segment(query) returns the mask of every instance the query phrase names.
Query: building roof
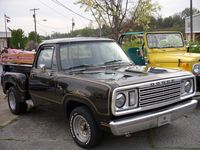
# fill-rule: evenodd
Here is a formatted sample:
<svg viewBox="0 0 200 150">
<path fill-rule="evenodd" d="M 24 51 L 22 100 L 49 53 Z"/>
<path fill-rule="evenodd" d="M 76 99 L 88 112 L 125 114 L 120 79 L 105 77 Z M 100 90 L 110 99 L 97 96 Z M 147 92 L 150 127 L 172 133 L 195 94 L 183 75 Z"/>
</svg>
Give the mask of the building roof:
<svg viewBox="0 0 200 150">
<path fill-rule="evenodd" d="M 88 42 L 103 41 L 115 41 L 112 39 L 105 38 L 91 37 L 76 37 L 72 38 L 62 38 L 56 39 L 46 40 L 40 44 L 49 44 L 53 43 L 51 44 L 61 43 L 65 43 L 80 42 Z"/>
<path fill-rule="evenodd" d="M 6 32 L 0 32 L 0 38 L 6 38 Z M 11 38 L 11 32 L 7 32 L 7 38 Z"/>
</svg>

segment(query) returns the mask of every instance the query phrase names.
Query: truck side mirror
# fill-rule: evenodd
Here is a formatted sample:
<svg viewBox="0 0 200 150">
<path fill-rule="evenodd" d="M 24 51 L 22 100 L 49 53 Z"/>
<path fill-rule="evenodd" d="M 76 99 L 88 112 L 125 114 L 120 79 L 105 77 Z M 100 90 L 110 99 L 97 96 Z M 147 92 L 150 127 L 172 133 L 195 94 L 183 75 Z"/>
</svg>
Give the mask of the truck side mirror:
<svg viewBox="0 0 200 150">
<path fill-rule="evenodd" d="M 45 64 L 39 64 L 39 68 L 40 68 L 42 72 L 45 72 L 46 69 Z"/>
</svg>

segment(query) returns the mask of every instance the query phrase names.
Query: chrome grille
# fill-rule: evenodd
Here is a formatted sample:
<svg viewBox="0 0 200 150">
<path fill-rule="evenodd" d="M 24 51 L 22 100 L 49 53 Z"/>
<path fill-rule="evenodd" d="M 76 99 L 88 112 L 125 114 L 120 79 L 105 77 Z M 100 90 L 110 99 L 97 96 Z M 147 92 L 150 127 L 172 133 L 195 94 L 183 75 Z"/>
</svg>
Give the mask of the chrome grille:
<svg viewBox="0 0 200 150">
<path fill-rule="evenodd" d="M 143 107 L 157 104 L 167 102 L 176 100 L 180 98 L 181 92 L 181 82 L 179 81 L 173 81 L 175 82 L 168 83 L 152 86 L 147 87 L 139 88 L 139 107 Z"/>
</svg>

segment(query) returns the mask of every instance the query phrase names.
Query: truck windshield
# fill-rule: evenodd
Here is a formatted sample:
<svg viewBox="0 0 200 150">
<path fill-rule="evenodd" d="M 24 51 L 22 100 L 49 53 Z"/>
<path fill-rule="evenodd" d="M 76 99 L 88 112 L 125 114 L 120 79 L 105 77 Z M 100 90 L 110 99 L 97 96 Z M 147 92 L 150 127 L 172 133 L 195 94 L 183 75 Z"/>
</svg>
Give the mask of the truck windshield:
<svg viewBox="0 0 200 150">
<path fill-rule="evenodd" d="M 125 64 L 129 64 L 132 63 L 122 49 L 114 42 L 101 42 L 97 41 L 99 42 L 82 42 L 78 43 L 62 44 L 60 47 L 60 52 L 61 66 L 63 70 L 80 68 L 83 67 L 87 67 L 105 65 Z"/>
<path fill-rule="evenodd" d="M 183 47 L 184 45 L 183 40 L 181 34 L 177 33 L 148 33 L 147 36 L 147 43 L 149 48 L 174 48 Z"/>
</svg>

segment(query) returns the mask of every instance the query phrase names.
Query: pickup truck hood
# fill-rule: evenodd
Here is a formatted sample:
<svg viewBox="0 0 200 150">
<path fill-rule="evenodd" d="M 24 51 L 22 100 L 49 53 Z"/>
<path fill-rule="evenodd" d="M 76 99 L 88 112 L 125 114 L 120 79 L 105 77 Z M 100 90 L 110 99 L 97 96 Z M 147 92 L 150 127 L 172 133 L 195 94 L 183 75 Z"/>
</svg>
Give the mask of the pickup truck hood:
<svg viewBox="0 0 200 150">
<path fill-rule="evenodd" d="M 98 81 L 110 84 L 115 83 L 119 86 L 129 85 L 133 84 L 140 83 L 157 80 L 171 78 L 175 78 L 175 77 L 191 75 L 191 73 L 183 71 L 168 69 L 159 68 L 155 68 L 143 66 L 130 66 L 126 67 L 110 68 L 109 68 L 98 70 L 84 71 L 75 73 L 74 75 L 78 77 L 90 79 L 88 80 L 98 80 Z"/>
<path fill-rule="evenodd" d="M 152 53 L 150 57 L 152 58 L 150 59 L 157 63 L 178 63 L 179 59 L 180 59 L 181 62 L 186 63 L 192 63 L 196 62 L 196 63 L 200 62 L 200 54 L 195 53 L 179 52 L 166 52 L 162 53 Z"/>
</svg>

